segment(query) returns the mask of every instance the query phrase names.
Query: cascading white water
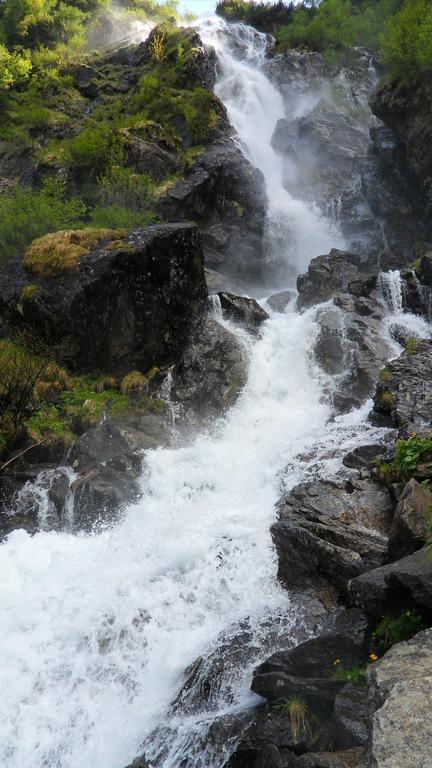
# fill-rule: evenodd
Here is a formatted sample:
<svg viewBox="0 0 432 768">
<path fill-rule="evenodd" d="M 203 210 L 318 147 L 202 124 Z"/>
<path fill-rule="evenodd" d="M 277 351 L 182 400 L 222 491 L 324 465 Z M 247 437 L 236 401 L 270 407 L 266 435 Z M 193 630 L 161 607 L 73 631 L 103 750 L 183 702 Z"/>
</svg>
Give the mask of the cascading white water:
<svg viewBox="0 0 432 768">
<path fill-rule="evenodd" d="M 282 161 L 272 147 L 271 139 L 278 120 L 287 116 L 281 94 L 271 82 L 262 69 L 267 41 L 267 36 L 241 24 L 228 25 L 222 19 L 216 17 L 202 21 L 199 30 L 204 41 L 214 46 L 218 54 L 220 74 L 215 91 L 227 108 L 229 118 L 239 137 L 240 143 L 252 165 L 260 169 L 264 177 L 269 207 L 268 216 L 269 261 L 284 267 L 285 273 L 293 277 L 306 269 L 311 259 L 329 251 L 331 247 L 343 247 L 343 239 L 334 226 L 320 215 L 315 207 L 293 198 L 283 186 Z M 239 60 L 239 51 L 243 54 Z"/>
<path fill-rule="evenodd" d="M 33 537 L 16 530 L 0 548 L 0 765 L 4 768 L 123 768 L 139 751 L 140 744 L 147 739 L 147 754 L 164 754 L 157 766 L 199 765 L 197 735 L 207 725 L 168 710 L 184 681 L 184 670 L 199 656 L 209 657 L 223 637 L 246 624 L 260 645 L 265 617 L 279 615 L 288 626 L 302 620 L 300 609 L 277 584 L 275 556 L 269 531 L 281 485 L 289 489 L 318 464 L 324 474 L 335 471 L 341 451 L 352 447 L 356 430 L 361 429 L 363 441 L 378 434 L 365 424 L 361 427 L 367 408 L 328 424 L 329 408 L 323 400 L 321 375 L 309 355 L 317 329 L 313 309 L 299 316 L 291 308 L 284 314 L 272 313 L 260 339 L 250 346 L 250 377 L 240 400 L 217 429 L 184 448 L 147 451 L 142 479 L 143 500 L 129 508 L 117 525 L 94 536 L 41 532 Z M 249 41 L 244 61 L 236 61 L 217 21 L 222 72 L 218 88 L 250 159 L 263 170 L 270 202 L 270 231 L 280 228 L 279 214 L 287 219 L 298 244 L 288 257 L 296 270 L 330 245 L 326 228 L 310 209 L 294 200 L 283 190 L 270 140 L 275 123 L 283 113 L 281 100 L 258 66 L 263 55 L 262 38 L 243 28 L 243 37 Z M 213 714 L 247 706 L 252 699 L 247 690 L 248 674 L 241 664 L 214 705 Z M 220 768 L 221 754 L 205 764 Z M 298 455 L 313 455 L 310 465 Z M 222 696 L 231 683 L 230 696 Z"/>
</svg>

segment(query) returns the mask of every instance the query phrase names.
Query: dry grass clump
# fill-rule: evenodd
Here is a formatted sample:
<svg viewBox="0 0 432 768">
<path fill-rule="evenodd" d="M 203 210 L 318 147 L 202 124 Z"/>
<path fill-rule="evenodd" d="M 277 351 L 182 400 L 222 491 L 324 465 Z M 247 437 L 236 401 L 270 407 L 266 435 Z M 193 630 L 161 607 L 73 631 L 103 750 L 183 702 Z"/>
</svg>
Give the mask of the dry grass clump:
<svg viewBox="0 0 432 768">
<path fill-rule="evenodd" d="M 138 371 L 131 371 L 122 379 L 121 386 L 121 391 L 124 396 L 135 396 L 144 393 L 148 386 L 148 377 L 144 374 Z"/>
<path fill-rule="evenodd" d="M 46 235 L 33 241 L 26 251 L 24 259 L 24 266 L 35 275 L 46 278 L 53 278 L 57 277 L 67 270 L 71 269 L 97 245 L 104 239 L 120 239 L 126 234 L 126 230 L 96 229 L 84 229 L 73 231 L 64 230 Z"/>
</svg>

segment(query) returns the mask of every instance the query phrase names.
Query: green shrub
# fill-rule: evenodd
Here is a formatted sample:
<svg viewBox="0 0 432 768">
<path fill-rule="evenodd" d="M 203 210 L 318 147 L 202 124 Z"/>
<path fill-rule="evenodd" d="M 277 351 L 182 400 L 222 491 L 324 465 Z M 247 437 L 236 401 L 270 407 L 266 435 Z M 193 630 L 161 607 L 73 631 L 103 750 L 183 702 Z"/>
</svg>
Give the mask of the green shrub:
<svg viewBox="0 0 432 768">
<path fill-rule="evenodd" d="M 282 0 L 273 0 L 273 2 L 265 2 L 258 4 L 252 0 L 220 0 L 216 6 L 216 13 L 224 17 L 230 21 L 241 21 L 251 25 L 262 31 L 269 32 L 273 32 L 277 26 L 290 24 L 294 13 L 293 3 Z"/>
<path fill-rule="evenodd" d="M 79 174 L 83 173 L 94 178 L 106 172 L 109 167 L 121 159 L 121 146 L 119 138 L 113 128 L 103 123 L 91 124 L 82 129 L 77 135 L 65 143 L 65 161 L 68 166 Z"/>
<path fill-rule="evenodd" d="M 64 183 L 59 178 L 49 178 L 44 183 L 41 190 L 36 191 L 19 186 L 15 187 L 12 191 L 6 194 L 0 195 L 0 265 L 12 258 L 23 253 L 28 244 L 36 238 L 53 231 L 72 228 L 82 225 L 86 208 L 81 198 L 69 195 Z"/>
<path fill-rule="evenodd" d="M 365 687 L 366 683 L 366 665 L 360 665 L 349 668 L 344 668 L 342 664 L 335 665 L 335 675 L 338 680 L 342 680 L 350 683 L 357 687 Z"/>
<path fill-rule="evenodd" d="M 160 220 L 158 214 L 153 211 L 141 211 L 133 212 L 124 207 L 117 205 L 105 206 L 98 205 L 91 211 L 90 220 L 92 227 L 101 228 L 107 227 L 112 228 L 123 228 L 127 229 L 148 226 Z"/>
<path fill-rule="evenodd" d="M 129 169 L 118 166 L 110 168 L 108 173 L 100 178 L 98 185 L 98 195 L 101 205 L 108 207 L 111 206 L 117 206 L 128 209 L 133 215 L 144 211 L 153 205 L 155 200 L 155 184 L 148 175 L 135 173 Z"/>
<path fill-rule="evenodd" d="M 396 643 L 408 640 L 420 631 L 426 627 L 425 620 L 418 610 L 412 609 L 407 609 L 396 615 L 386 615 L 381 620 L 374 631 L 373 636 L 384 651 Z"/>
</svg>

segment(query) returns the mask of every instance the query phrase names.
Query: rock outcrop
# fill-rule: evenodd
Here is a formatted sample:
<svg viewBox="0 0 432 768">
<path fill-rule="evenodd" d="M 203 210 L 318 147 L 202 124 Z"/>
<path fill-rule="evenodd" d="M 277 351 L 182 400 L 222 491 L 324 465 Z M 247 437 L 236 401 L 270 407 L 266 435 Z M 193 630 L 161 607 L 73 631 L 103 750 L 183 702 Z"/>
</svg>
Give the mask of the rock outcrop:
<svg viewBox="0 0 432 768">
<path fill-rule="evenodd" d="M 432 342 L 427 340 L 419 340 L 413 339 L 405 352 L 396 359 L 389 362 L 386 367 L 385 376 L 382 376 L 377 385 L 374 400 L 373 416 L 377 421 L 397 428 L 404 434 L 420 430 L 430 425 L 432 420 Z"/>
<path fill-rule="evenodd" d="M 272 534 L 279 560 L 278 576 L 288 589 L 316 591 L 325 602 L 332 602 L 340 596 L 346 600 L 349 580 L 360 574 L 384 563 L 387 551 L 387 536 L 391 522 L 392 503 L 387 490 L 374 481 L 365 480 L 348 481 L 345 485 L 322 480 L 312 481 L 298 485 L 278 502 L 278 520 L 272 527 Z"/>
<path fill-rule="evenodd" d="M 262 275 L 264 254 L 262 245 L 266 210 L 266 200 L 261 172 L 254 168 L 242 154 L 230 137 L 216 142 L 197 156 L 186 175 L 160 197 L 160 211 L 170 221 L 195 221 L 201 229 L 206 264 L 215 270 L 223 264 L 224 272 L 232 276 L 245 276 L 249 279 L 259 279 Z"/>
<path fill-rule="evenodd" d="M 20 261 L 12 261 L 3 269 L 0 290 L 0 315 L 12 330 L 25 326 L 30 327 L 51 346 L 58 346 L 62 358 L 74 370 L 123 374 L 135 369 L 145 371 L 156 365 L 171 364 L 180 358 L 192 320 L 204 307 L 207 295 L 201 243 L 197 228 L 190 224 L 166 224 L 112 235 L 104 239 L 75 265 L 55 277 L 38 276 L 27 270 Z M 25 288 L 30 283 L 34 288 L 30 295 L 26 295 Z"/>
<path fill-rule="evenodd" d="M 375 713 L 372 720 L 366 762 L 367 768 L 426 768 L 431 765 L 432 729 L 429 712 L 432 693 L 432 630 L 429 629 L 419 633 L 409 641 L 397 644 L 388 651 L 383 658 L 371 666 L 368 671 L 369 697 Z"/>
</svg>

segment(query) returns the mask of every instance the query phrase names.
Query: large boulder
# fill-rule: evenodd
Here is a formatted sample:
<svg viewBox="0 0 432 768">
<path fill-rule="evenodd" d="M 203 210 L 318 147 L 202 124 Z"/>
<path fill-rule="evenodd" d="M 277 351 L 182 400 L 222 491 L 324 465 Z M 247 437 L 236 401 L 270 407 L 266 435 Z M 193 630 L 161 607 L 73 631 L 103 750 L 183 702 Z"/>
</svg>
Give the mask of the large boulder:
<svg viewBox="0 0 432 768">
<path fill-rule="evenodd" d="M 405 606 L 410 607 L 415 604 L 430 611 L 432 610 L 432 563 L 428 549 L 422 549 L 410 555 L 394 562 L 369 571 L 355 578 L 350 582 L 349 589 L 351 599 L 371 615 L 377 617 L 381 617 L 385 613 L 395 609 L 399 610 Z"/>
<path fill-rule="evenodd" d="M 176 362 L 186 342 L 191 321 L 203 308 L 207 295 L 203 264 L 203 255 L 198 229 L 190 224 L 166 224 L 125 232 L 101 232 L 101 239 L 85 253 L 75 265 L 58 273 L 27 268 L 19 261 L 13 261 L 3 269 L 0 287 L 0 315 L 12 329 L 29 325 L 37 335 L 42 333 L 48 345 L 57 345 L 63 359 L 74 369 L 122 374 L 135 369 L 145 371 L 153 366 Z M 71 233 L 69 239 L 73 247 L 75 235 Z M 30 283 L 32 290 L 26 293 L 25 289 Z"/>
<path fill-rule="evenodd" d="M 269 319 L 269 315 L 258 303 L 255 299 L 241 296 L 237 296 L 227 292 L 219 292 L 218 296 L 220 301 L 223 316 L 238 323 L 251 332 L 256 332 L 258 328 L 265 320 Z"/>
<path fill-rule="evenodd" d="M 327 301 L 340 292 L 347 292 L 351 283 L 355 285 L 354 292 L 360 292 L 357 283 L 360 278 L 364 285 L 363 290 L 363 295 L 369 295 L 375 286 L 376 280 L 372 271 L 372 266 L 361 255 L 336 249 L 332 249 L 329 254 L 322 255 L 312 259 L 306 273 L 298 276 L 297 287 L 299 294 L 298 304 L 301 308 L 308 307 L 321 302 Z"/>
<path fill-rule="evenodd" d="M 394 645 L 381 660 L 370 666 L 368 671 L 369 697 L 375 712 L 371 724 L 366 764 L 367 768 L 426 768 L 431 765 L 432 727 L 430 716 L 430 703 L 432 695 L 432 630 L 428 629 L 419 633 L 409 641 Z"/>
<path fill-rule="evenodd" d="M 280 499 L 278 506 L 278 520 L 271 528 L 279 563 L 278 574 L 284 585 L 291 589 L 317 591 L 325 600 L 330 602 L 340 596 L 346 600 L 349 580 L 360 574 L 383 563 L 387 552 L 387 536 L 391 522 L 392 503 L 387 490 L 372 479 L 349 481 L 345 484 L 321 480 L 302 483 Z"/>
</svg>

